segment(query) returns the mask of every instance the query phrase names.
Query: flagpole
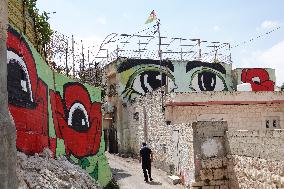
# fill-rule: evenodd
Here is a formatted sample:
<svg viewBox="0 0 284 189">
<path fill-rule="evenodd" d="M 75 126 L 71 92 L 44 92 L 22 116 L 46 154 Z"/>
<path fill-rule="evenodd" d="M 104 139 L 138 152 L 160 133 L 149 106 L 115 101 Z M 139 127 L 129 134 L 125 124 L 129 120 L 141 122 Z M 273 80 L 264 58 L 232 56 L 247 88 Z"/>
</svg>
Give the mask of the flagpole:
<svg viewBox="0 0 284 189">
<path fill-rule="evenodd" d="M 162 87 L 163 83 L 162 72 L 162 56 L 161 45 L 161 41 L 160 26 L 160 19 L 158 19 L 157 22 L 157 29 L 159 40 L 158 47 L 159 45 L 158 49 L 159 48 L 158 52 L 159 58 L 160 68 L 161 82 L 160 81 L 161 89 L 161 98 L 162 112 L 163 110 L 163 91 Z"/>
</svg>

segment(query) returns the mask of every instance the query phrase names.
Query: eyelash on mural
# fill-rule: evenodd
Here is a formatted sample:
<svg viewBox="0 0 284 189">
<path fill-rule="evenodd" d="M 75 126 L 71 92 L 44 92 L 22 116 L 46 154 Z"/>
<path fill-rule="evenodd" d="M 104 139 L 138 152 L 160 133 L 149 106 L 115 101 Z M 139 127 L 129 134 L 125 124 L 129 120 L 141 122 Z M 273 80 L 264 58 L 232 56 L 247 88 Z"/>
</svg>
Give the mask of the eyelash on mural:
<svg viewBox="0 0 284 189">
<path fill-rule="evenodd" d="M 147 92 L 154 90 L 160 87 L 161 83 L 160 68 L 154 67 L 142 67 L 134 72 L 129 78 L 126 85 L 124 90 L 122 93 L 124 99 L 130 100 L 133 96 L 134 94 L 139 95 L 143 95 Z M 169 83 L 174 83 L 171 85 L 175 85 L 174 82 L 174 78 L 172 74 L 163 69 L 162 70 L 162 85 L 166 84 L 165 83 L 166 77 L 167 76 L 169 80 Z"/>
<path fill-rule="evenodd" d="M 205 67 L 203 67 L 199 70 L 197 70 L 193 72 L 191 78 L 189 88 L 193 91 L 227 91 L 228 89 L 228 87 L 224 78 L 223 74 L 216 70 L 211 68 Z"/>
<path fill-rule="evenodd" d="M 122 93 L 124 99 L 130 100 L 131 99 L 133 94 L 142 95 L 138 93 L 131 88 L 127 88 L 129 89 L 125 89 Z"/>
</svg>

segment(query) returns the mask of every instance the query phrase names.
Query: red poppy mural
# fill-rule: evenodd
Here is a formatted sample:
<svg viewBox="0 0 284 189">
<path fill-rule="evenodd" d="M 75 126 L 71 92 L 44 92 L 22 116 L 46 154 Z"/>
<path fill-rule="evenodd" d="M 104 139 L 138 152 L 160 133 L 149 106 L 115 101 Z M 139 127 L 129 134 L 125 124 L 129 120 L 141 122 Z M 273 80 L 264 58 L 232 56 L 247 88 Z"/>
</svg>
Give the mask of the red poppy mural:
<svg viewBox="0 0 284 189">
<path fill-rule="evenodd" d="M 246 83 L 250 83 L 253 91 L 274 91 L 274 86 L 275 84 L 272 80 L 271 82 L 269 74 L 265 69 L 261 68 L 253 68 L 249 69 L 243 69 L 242 71 L 241 78 L 242 82 Z"/>
<path fill-rule="evenodd" d="M 94 155 L 98 152 L 100 146 L 101 134 L 101 125 L 102 119 L 101 104 L 97 102 L 92 103 L 88 91 L 82 84 L 78 83 L 65 83 L 63 91 L 63 98 L 61 98 L 60 94 L 50 90 L 50 94 L 52 110 L 53 118 L 54 123 L 57 137 L 64 139 L 64 142 L 67 156 L 73 155 L 78 158 Z"/>
<path fill-rule="evenodd" d="M 32 53 L 23 37 L 17 32 L 11 28 L 9 28 L 7 42 L 7 56 L 8 60 L 7 64 L 8 74 L 7 82 L 9 105 L 9 109 L 13 117 L 17 131 L 17 139 L 16 141 L 17 149 L 27 154 L 41 153 L 44 148 L 49 146 L 49 142 L 54 143 L 54 140 L 49 141 L 48 132 L 48 121 L 47 98 L 47 86 L 37 75 L 36 65 Z"/>
</svg>

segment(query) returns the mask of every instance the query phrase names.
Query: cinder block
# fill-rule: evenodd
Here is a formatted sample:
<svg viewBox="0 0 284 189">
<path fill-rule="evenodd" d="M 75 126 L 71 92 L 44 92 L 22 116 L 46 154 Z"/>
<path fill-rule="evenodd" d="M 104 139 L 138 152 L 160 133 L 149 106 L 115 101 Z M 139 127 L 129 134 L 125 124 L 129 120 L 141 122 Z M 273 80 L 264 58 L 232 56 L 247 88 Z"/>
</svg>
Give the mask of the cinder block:
<svg viewBox="0 0 284 189">
<path fill-rule="evenodd" d="M 180 178 L 178 176 L 172 175 L 170 176 L 168 176 L 168 178 L 169 182 L 175 185 L 179 183 L 180 183 Z"/>
<path fill-rule="evenodd" d="M 205 179 L 212 180 L 213 180 L 213 173 L 211 169 L 202 169 L 204 170 L 200 170 L 200 174 L 201 180 L 207 180 Z"/>
</svg>

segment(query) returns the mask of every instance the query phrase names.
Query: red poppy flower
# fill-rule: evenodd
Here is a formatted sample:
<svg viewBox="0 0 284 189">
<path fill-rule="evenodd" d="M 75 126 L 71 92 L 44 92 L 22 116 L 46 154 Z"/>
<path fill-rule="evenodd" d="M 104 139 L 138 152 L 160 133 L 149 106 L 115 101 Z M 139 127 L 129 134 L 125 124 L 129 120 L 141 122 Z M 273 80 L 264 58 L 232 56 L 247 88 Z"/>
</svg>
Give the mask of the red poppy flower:
<svg viewBox="0 0 284 189">
<path fill-rule="evenodd" d="M 9 101 L 9 109 L 13 117 L 17 131 L 17 136 L 16 145 L 19 150 L 27 154 L 41 153 L 45 147 L 48 147 L 48 126 L 47 95 L 47 87 L 45 83 L 38 78 L 35 61 L 27 43 L 21 35 L 11 28 L 9 28 L 7 42 L 7 54 L 8 60 L 7 64 L 8 72 L 7 84 Z"/>
<path fill-rule="evenodd" d="M 265 69 L 259 68 L 253 68 L 251 69 L 243 69 L 242 71 L 241 78 L 242 82 L 246 83 L 250 83 L 253 91 L 274 91 L 274 87 L 275 83 L 272 81 L 268 79 L 270 79 L 269 74 Z"/>
<path fill-rule="evenodd" d="M 66 150 L 66 155 L 69 156 L 72 154 L 76 157 L 80 158 L 91 155 L 95 155 L 99 149 L 100 145 L 101 133 L 101 125 L 102 119 L 101 104 L 97 102 L 92 103 L 88 91 L 82 84 L 78 83 L 66 83 L 64 87 L 63 99 L 61 99 L 60 94 L 50 90 L 50 94 L 53 117 L 56 133 L 57 137 L 64 139 L 65 146 Z"/>
</svg>

